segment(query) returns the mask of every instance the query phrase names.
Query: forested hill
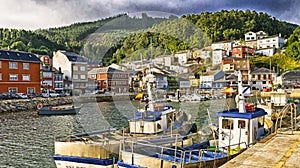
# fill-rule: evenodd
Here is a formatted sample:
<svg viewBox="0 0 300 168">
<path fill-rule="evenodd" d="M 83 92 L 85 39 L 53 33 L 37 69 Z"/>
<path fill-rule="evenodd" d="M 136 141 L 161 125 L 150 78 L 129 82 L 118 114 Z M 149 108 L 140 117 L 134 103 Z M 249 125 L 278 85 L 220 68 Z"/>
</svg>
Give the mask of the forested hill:
<svg viewBox="0 0 300 168">
<path fill-rule="evenodd" d="M 126 14 L 121 14 L 119 15 L 100 20 L 92 22 L 75 23 L 69 26 L 59 27 L 58 28 L 40 29 L 34 31 L 26 30 L 9 29 L 5 28 L 0 28 L 0 48 L 8 49 L 7 48 L 16 50 L 25 51 L 31 52 L 39 54 L 47 54 L 52 55 L 52 52 L 58 50 L 66 50 L 75 52 L 79 53 L 80 52 L 87 37 L 92 34 L 100 28 L 104 29 L 117 29 L 117 28 L 130 30 L 143 29 L 150 27 L 154 24 L 156 24 L 166 20 L 166 18 L 152 18 L 145 15 L 141 18 L 135 17 L 130 17 Z M 128 24 L 124 24 L 125 21 Z"/>
<path fill-rule="evenodd" d="M 210 45 L 213 42 L 227 40 L 236 40 L 243 39 L 246 32 L 251 31 L 256 32 L 262 30 L 266 32 L 270 35 L 280 34 L 287 39 L 297 26 L 289 23 L 280 21 L 266 13 L 259 13 L 248 10 L 244 11 L 238 10 L 223 10 L 215 13 L 208 12 L 197 14 L 191 14 L 185 15 L 179 18 L 172 16 L 168 18 L 152 18 L 143 13 L 142 17 L 129 17 L 126 13 L 94 22 L 78 23 L 63 27 L 31 31 L 8 29 L 0 29 L 0 48 L 8 48 L 18 50 L 27 51 L 39 54 L 47 54 L 52 55 L 52 52 L 58 50 L 67 50 L 83 54 L 95 60 L 99 59 L 103 59 L 104 63 L 108 64 L 113 62 L 117 63 L 124 59 L 139 59 L 141 54 L 144 57 L 156 56 L 164 54 L 175 53 L 182 50 L 191 49 L 195 47 L 199 48 Z"/>
</svg>

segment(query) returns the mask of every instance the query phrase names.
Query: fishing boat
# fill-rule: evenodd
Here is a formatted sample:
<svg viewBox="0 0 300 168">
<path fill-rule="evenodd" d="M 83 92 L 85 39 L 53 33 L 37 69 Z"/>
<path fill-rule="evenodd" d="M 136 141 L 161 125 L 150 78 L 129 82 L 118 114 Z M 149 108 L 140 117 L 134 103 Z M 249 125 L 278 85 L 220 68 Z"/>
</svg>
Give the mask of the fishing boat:
<svg viewBox="0 0 300 168">
<path fill-rule="evenodd" d="M 146 76 L 148 97 L 149 101 L 147 105 L 135 112 L 133 117 L 128 119 L 129 127 L 119 130 L 109 129 L 86 133 L 73 135 L 57 139 L 54 144 L 55 148 L 55 153 L 53 157 L 58 168 L 73 167 L 110 167 L 116 165 L 118 158 L 120 141 L 125 139 L 134 141 L 141 140 L 151 142 L 149 139 L 154 139 L 169 135 L 172 136 L 176 134 L 183 137 L 191 132 L 196 132 L 197 130 L 194 123 L 190 122 L 188 116 L 185 112 L 177 110 L 170 106 L 163 105 L 154 101 L 153 99 L 152 92 L 155 88 L 155 76 L 151 74 Z M 158 142 L 164 141 L 161 138 Z"/>
<path fill-rule="evenodd" d="M 43 107 L 43 105 L 42 104 L 38 104 L 37 109 L 38 107 L 38 112 L 37 110 L 38 115 L 62 115 L 73 114 L 77 114 L 80 110 L 82 108 L 82 104 L 80 107 L 68 106 L 51 106 Z"/>
<path fill-rule="evenodd" d="M 244 89 L 242 85 L 242 76 L 240 72 L 236 73 L 238 77 L 238 97 L 237 108 L 228 109 L 217 113 L 219 127 L 218 134 L 213 136 L 215 138 L 204 145 L 203 143 L 193 145 L 182 148 L 175 146 L 172 148 L 150 144 L 133 142 L 127 141 L 123 141 L 120 146 L 120 150 L 118 166 L 123 168 L 140 167 L 154 168 L 159 167 L 185 168 L 211 167 L 218 167 L 239 154 L 258 141 L 267 135 L 268 131 L 264 130 L 264 119 L 267 114 L 264 109 L 258 108 L 249 104 L 246 107 L 245 98 L 245 94 L 250 87 Z"/>
</svg>

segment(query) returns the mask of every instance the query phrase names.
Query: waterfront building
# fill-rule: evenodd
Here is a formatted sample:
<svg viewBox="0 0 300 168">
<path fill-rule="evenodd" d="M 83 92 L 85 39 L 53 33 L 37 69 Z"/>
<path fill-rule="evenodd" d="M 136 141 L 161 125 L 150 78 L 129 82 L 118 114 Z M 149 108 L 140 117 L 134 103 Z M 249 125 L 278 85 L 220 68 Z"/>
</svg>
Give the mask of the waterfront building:
<svg viewBox="0 0 300 168">
<path fill-rule="evenodd" d="M 111 91 L 117 93 L 125 93 L 129 91 L 129 76 L 127 72 L 110 67 L 101 67 L 95 70 L 96 78 L 97 84 L 98 82 L 97 88 L 104 91 Z"/>
<path fill-rule="evenodd" d="M 0 50 L 0 93 L 5 92 L 11 92 L 18 93 L 16 92 L 25 93 L 40 93 L 41 84 L 40 73 L 41 65 L 41 61 L 34 54 L 26 52 L 19 51 L 5 50 Z"/>
<path fill-rule="evenodd" d="M 59 50 L 59 51 L 53 53 L 53 67 L 54 67 L 58 69 L 60 68 L 62 73 L 63 73 L 64 81 L 65 87 L 64 85 L 65 90 L 67 93 L 71 93 L 77 95 L 84 93 L 88 91 L 87 84 L 88 84 L 87 71 L 88 73 L 87 67 L 88 63 L 87 62 L 87 58 L 78 54 L 71 52 L 63 51 Z"/>
<path fill-rule="evenodd" d="M 54 90 L 59 93 L 65 92 L 64 89 L 63 73 L 61 72 L 61 68 L 57 69 L 54 67 L 53 66 L 54 74 Z"/>
</svg>

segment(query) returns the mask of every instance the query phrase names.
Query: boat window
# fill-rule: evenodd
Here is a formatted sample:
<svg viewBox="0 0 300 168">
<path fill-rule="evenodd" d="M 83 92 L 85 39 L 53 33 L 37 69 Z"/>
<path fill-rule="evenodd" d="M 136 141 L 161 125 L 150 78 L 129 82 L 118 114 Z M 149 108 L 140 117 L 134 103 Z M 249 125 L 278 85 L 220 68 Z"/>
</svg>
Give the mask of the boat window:
<svg viewBox="0 0 300 168">
<path fill-rule="evenodd" d="M 231 129 L 232 131 L 233 127 L 233 123 L 234 121 L 230 119 L 222 119 L 222 128 L 225 129 Z"/>
<path fill-rule="evenodd" d="M 246 124 L 245 120 L 238 120 L 238 128 L 245 129 L 246 125 Z"/>
</svg>

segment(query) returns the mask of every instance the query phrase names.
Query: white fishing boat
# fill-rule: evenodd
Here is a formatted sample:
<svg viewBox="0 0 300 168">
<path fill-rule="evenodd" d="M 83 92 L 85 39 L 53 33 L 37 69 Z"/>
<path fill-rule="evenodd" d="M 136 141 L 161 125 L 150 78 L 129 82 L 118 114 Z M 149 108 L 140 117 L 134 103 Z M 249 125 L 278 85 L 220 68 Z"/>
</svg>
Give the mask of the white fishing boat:
<svg viewBox="0 0 300 168">
<path fill-rule="evenodd" d="M 152 74 L 146 75 L 147 83 L 147 89 L 149 101 L 147 105 L 143 108 L 134 113 L 134 117 L 129 119 L 128 118 L 129 126 L 127 129 L 115 130 L 110 130 L 110 129 L 68 136 L 64 138 L 60 138 L 55 141 L 55 153 L 53 157 L 58 168 L 75 167 L 97 167 L 95 168 L 110 167 L 117 163 L 119 151 L 120 140 L 134 140 L 141 139 L 143 140 L 159 138 L 167 134 L 181 134 L 178 136 L 185 136 L 191 132 L 195 132 L 198 130 L 193 123 L 189 121 L 188 115 L 181 111 L 179 111 L 170 106 L 167 106 L 156 103 L 153 99 L 152 90 L 155 89 L 155 78 Z"/>
<path fill-rule="evenodd" d="M 240 71 L 238 74 L 238 99 L 237 108 L 230 109 L 215 113 L 219 119 L 219 127 L 218 140 L 214 142 L 213 146 L 203 145 L 203 143 L 190 146 L 183 148 L 176 147 L 172 148 L 150 144 L 140 143 L 129 141 L 122 141 L 120 148 L 120 152 L 118 166 L 125 168 L 141 167 L 154 168 L 158 167 L 187 168 L 196 167 L 194 168 L 203 167 L 218 167 L 242 152 L 250 146 L 266 136 L 268 132 L 264 128 L 264 119 L 267 114 L 263 109 L 250 105 L 246 107 L 245 98 L 245 94 L 250 87 L 244 89 L 242 86 L 242 77 Z M 140 148 L 144 150 L 137 150 Z"/>
</svg>

